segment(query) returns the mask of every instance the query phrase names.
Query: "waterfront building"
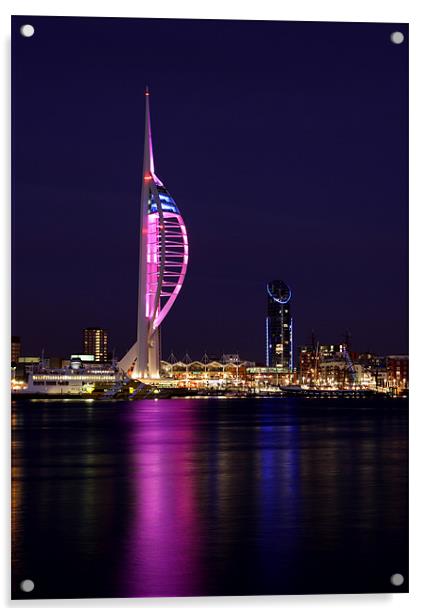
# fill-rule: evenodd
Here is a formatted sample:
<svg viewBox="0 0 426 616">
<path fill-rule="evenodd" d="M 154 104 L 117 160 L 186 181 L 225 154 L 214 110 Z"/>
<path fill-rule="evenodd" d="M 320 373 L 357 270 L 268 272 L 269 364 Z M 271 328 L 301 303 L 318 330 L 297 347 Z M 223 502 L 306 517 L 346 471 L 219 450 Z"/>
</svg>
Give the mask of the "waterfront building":
<svg viewBox="0 0 426 616">
<path fill-rule="evenodd" d="M 93 355 L 96 362 L 106 362 L 108 358 L 108 335 L 105 329 L 97 327 L 92 327 L 83 329 L 83 347 L 85 355 Z"/>
<path fill-rule="evenodd" d="M 222 359 L 223 363 L 232 363 L 236 364 L 240 362 L 240 358 L 238 353 L 232 353 L 230 354 L 223 354 Z"/>
<path fill-rule="evenodd" d="M 392 355 L 386 357 L 387 382 L 388 388 L 395 393 L 399 393 L 409 388 L 409 357 L 406 355 Z"/>
<path fill-rule="evenodd" d="M 17 363 L 13 367 L 13 377 L 19 381 L 25 381 L 27 378 L 27 374 L 36 366 L 41 362 L 41 357 L 19 357 Z"/>
<path fill-rule="evenodd" d="M 304 345 L 299 348 L 299 381 L 301 385 L 308 384 L 312 386 L 317 382 L 319 374 L 319 364 L 325 360 L 329 360 L 333 359 L 338 360 L 342 358 L 344 351 L 344 344 L 320 344 L 314 341 L 311 345 Z"/>
<path fill-rule="evenodd" d="M 47 360 L 48 366 L 51 369 L 55 369 L 62 368 L 62 366 L 63 358 L 59 357 L 51 357 Z"/>
<path fill-rule="evenodd" d="M 356 363 L 362 364 L 361 365 L 365 374 L 369 374 L 374 388 L 378 391 L 385 391 L 387 388 L 387 381 L 386 358 L 382 356 L 378 356 L 370 352 L 364 352 L 356 354 L 352 353 L 352 357 L 356 356 Z"/>
<path fill-rule="evenodd" d="M 335 358 L 341 356 L 344 352 L 345 348 L 345 344 L 341 343 L 337 344 L 331 344 L 319 345 L 319 353 L 322 359 Z"/>
<path fill-rule="evenodd" d="M 347 359 L 343 355 L 339 358 L 335 357 L 320 359 L 318 366 L 318 373 L 315 385 L 322 388 L 341 389 L 352 389 L 361 386 L 362 383 L 366 384 L 365 382 L 364 373 L 360 364 L 348 363 Z"/>
<path fill-rule="evenodd" d="M 18 360 L 21 354 L 21 341 L 20 337 L 16 336 L 12 336 L 11 345 L 11 363 L 15 364 L 18 363 Z"/>
<path fill-rule="evenodd" d="M 279 389 L 283 387 L 287 387 L 293 384 L 293 375 L 287 368 L 260 366 L 249 366 L 247 370 L 246 384 L 249 389 L 255 391 L 267 390 L 272 388 Z"/>
<path fill-rule="evenodd" d="M 266 363 L 267 367 L 283 368 L 290 372 L 293 370 L 293 325 L 291 311 L 291 292 L 288 286 L 282 280 L 274 280 L 267 284 L 267 306 L 266 329 Z"/>
<path fill-rule="evenodd" d="M 314 385 L 318 376 L 318 368 L 320 355 L 319 354 L 319 347 L 314 345 L 306 345 L 299 348 L 299 385 Z"/>
<path fill-rule="evenodd" d="M 160 326 L 176 299 L 182 287 L 188 265 L 188 245 L 187 234 L 184 222 L 176 203 L 161 181 L 155 173 L 152 140 L 149 101 L 149 92 L 146 91 L 145 137 L 139 234 L 139 277 L 137 327 L 137 341 L 119 363 L 120 368 L 127 373 L 131 373 L 134 378 L 157 379 L 160 375 Z"/>
<path fill-rule="evenodd" d="M 41 362 L 41 358 L 36 356 L 29 356 L 25 357 L 19 357 L 18 360 L 18 364 L 21 365 L 29 365 L 38 364 Z"/>
<path fill-rule="evenodd" d="M 177 387 L 183 387 L 196 390 L 214 389 L 219 390 L 237 390 L 241 392 L 253 391 L 278 390 L 293 383 L 293 374 L 289 372 L 287 368 L 269 367 L 256 365 L 253 361 L 243 360 L 237 355 L 223 355 L 221 360 L 211 359 L 212 360 L 165 361 L 161 361 L 161 375 L 176 382 Z"/>
<path fill-rule="evenodd" d="M 348 350 L 346 343 L 320 345 L 319 343 L 299 347 L 299 368 L 298 381 L 301 386 L 344 389 L 353 388 L 369 388 L 384 391 L 386 385 L 384 371 L 383 358 L 379 358 L 370 353 L 359 354 Z"/>
<path fill-rule="evenodd" d="M 247 372 L 249 368 L 254 366 L 254 362 L 241 360 L 238 356 L 238 361 L 232 361 L 228 360 L 222 361 L 217 360 L 203 361 L 177 361 L 172 363 L 168 361 L 161 361 L 161 374 L 164 378 L 168 378 L 177 381 L 177 385 L 183 387 L 187 387 L 191 389 L 220 388 L 225 389 L 239 386 L 243 388 L 247 381 Z"/>
</svg>

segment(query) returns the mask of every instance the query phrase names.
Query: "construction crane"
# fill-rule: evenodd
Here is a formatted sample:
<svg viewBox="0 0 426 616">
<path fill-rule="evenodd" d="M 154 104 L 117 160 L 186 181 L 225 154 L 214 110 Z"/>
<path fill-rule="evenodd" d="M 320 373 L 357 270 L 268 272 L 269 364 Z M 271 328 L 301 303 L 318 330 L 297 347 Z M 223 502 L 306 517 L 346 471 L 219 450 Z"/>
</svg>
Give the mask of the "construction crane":
<svg viewBox="0 0 426 616">
<path fill-rule="evenodd" d="M 351 358 L 349 350 L 350 346 L 350 333 L 348 330 L 345 335 L 345 340 L 342 346 L 342 354 L 346 364 L 345 376 L 344 377 L 343 386 L 344 388 L 346 377 L 346 373 L 348 374 L 350 379 L 351 385 L 356 386 L 358 383 L 358 378 L 357 373 Z"/>
</svg>

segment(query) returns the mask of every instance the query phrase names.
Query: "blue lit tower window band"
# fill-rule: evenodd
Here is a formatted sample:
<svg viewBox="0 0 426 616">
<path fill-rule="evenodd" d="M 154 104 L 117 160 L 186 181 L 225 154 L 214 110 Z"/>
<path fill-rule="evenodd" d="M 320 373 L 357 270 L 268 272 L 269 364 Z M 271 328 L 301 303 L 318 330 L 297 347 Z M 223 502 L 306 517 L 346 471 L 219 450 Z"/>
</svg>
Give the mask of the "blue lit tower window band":
<svg viewBox="0 0 426 616">
<path fill-rule="evenodd" d="M 293 367 L 293 340 L 291 308 L 291 290 L 282 280 L 273 280 L 267 284 L 267 307 L 266 330 L 266 366 L 280 368 L 285 370 L 292 371 Z"/>
</svg>

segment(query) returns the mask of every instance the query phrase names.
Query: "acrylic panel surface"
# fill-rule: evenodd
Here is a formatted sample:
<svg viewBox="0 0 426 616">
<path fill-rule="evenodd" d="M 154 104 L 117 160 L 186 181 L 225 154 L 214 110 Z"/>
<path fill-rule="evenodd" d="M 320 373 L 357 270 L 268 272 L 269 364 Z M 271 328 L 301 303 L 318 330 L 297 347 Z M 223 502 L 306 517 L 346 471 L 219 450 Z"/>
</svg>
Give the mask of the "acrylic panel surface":
<svg viewBox="0 0 426 616">
<path fill-rule="evenodd" d="M 408 592 L 408 419 L 407 248 L 408 24 L 315 23 L 40 17 L 12 17 L 12 135 L 13 301 L 12 312 L 12 598 L 47 598 Z"/>
</svg>

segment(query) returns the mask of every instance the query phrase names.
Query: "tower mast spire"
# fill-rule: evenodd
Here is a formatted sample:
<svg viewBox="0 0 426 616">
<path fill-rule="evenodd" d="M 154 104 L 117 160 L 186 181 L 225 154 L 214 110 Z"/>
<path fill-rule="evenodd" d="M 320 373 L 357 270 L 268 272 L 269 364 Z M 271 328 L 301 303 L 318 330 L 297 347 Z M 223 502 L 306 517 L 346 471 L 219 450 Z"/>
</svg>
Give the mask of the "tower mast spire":
<svg viewBox="0 0 426 616">
<path fill-rule="evenodd" d="M 151 122 L 150 118 L 149 91 L 148 85 L 146 86 L 145 91 L 146 108 L 145 121 L 145 133 L 144 156 L 144 167 L 143 171 L 144 175 L 144 180 L 146 176 L 154 174 L 154 162 L 152 142 Z"/>
</svg>

